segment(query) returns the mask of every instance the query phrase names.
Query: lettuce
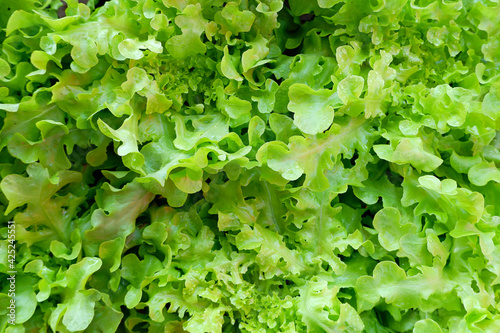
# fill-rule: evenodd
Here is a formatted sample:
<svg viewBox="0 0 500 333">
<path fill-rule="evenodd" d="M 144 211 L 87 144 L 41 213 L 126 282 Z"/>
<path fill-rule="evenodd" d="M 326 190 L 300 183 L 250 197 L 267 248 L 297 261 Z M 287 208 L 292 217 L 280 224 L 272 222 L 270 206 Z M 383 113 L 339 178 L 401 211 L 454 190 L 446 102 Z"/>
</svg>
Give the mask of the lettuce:
<svg viewBox="0 0 500 333">
<path fill-rule="evenodd" d="M 500 69 L 500 6 L 498 1 L 390 0 L 252 0 L 248 1 L 140 0 L 78 1 L 0 0 L 0 267 L 0 328 L 1 332 L 369 332 L 500 332 Z M 10 279 L 15 274 L 16 323 L 8 322 Z M 8 256 L 15 225 L 16 261 Z"/>
</svg>

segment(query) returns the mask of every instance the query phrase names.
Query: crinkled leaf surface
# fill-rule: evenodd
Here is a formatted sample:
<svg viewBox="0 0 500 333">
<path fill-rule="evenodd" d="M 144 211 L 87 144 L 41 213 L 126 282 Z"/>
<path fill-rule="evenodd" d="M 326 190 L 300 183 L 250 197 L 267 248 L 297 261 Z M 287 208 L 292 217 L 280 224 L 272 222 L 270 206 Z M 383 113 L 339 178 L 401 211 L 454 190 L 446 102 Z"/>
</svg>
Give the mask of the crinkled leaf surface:
<svg viewBox="0 0 500 333">
<path fill-rule="evenodd" d="M 20 1 L 0 0 L 0 273 L 16 276 L 16 324 L 7 322 L 10 282 L 0 280 L 0 332 L 84 332 L 297 333 L 308 332 L 391 333 L 500 332 L 500 22 L 499 1 L 389 0 L 250 0 L 246 1 L 196 0 Z"/>
</svg>

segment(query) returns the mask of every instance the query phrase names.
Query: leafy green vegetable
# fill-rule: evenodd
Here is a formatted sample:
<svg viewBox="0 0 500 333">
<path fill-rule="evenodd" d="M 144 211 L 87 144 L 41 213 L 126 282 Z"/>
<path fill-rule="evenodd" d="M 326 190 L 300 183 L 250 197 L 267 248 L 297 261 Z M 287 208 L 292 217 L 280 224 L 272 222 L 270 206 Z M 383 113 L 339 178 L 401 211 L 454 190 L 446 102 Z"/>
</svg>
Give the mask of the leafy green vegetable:
<svg viewBox="0 0 500 333">
<path fill-rule="evenodd" d="M 232 0 L 136 0 L 82 1 L 0 0 L 0 265 L 2 276 L 16 275 L 16 320 L 8 323 L 10 280 L 0 280 L 1 332 L 353 332 L 384 333 L 500 332 L 500 51 L 500 3 L 492 0 L 380 0 Z M 10 240 L 14 223 L 16 258 L 9 257 Z"/>
</svg>

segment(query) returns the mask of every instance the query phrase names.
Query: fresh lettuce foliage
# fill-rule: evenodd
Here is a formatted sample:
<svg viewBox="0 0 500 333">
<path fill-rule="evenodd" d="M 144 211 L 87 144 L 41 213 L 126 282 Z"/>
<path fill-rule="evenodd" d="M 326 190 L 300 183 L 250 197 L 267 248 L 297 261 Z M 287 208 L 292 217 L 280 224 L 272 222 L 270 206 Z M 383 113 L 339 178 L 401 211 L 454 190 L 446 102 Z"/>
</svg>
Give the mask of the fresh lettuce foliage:
<svg viewBox="0 0 500 333">
<path fill-rule="evenodd" d="M 0 211 L 1 215 L 0 272 L 10 272 L 6 221 L 16 222 L 16 325 L 7 324 L 8 284 L 4 277 L 0 283 L 1 332 L 403 332 L 500 332 L 500 135 L 500 5 L 498 1 L 390 0 L 261 0 L 239 1 L 152 0 L 68 1 L 64 14 L 59 1 L 0 1 Z"/>
</svg>

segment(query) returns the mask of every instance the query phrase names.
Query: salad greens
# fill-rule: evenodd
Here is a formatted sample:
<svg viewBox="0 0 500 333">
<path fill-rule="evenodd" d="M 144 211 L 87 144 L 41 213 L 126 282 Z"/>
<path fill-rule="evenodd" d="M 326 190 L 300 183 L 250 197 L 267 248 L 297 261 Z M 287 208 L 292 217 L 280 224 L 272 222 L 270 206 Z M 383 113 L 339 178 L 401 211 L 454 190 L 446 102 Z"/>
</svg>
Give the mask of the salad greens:
<svg viewBox="0 0 500 333">
<path fill-rule="evenodd" d="M 152 0 L 68 1 L 65 11 L 60 0 L 0 0 L 0 220 L 0 272 L 0 331 L 5 332 L 252 332 L 354 332 L 385 333 L 500 332 L 500 5 L 499 0 Z M 8 323 L 9 271 L 15 271 L 16 322 Z M 15 224 L 16 260 L 9 258 L 9 225 Z"/>
</svg>

